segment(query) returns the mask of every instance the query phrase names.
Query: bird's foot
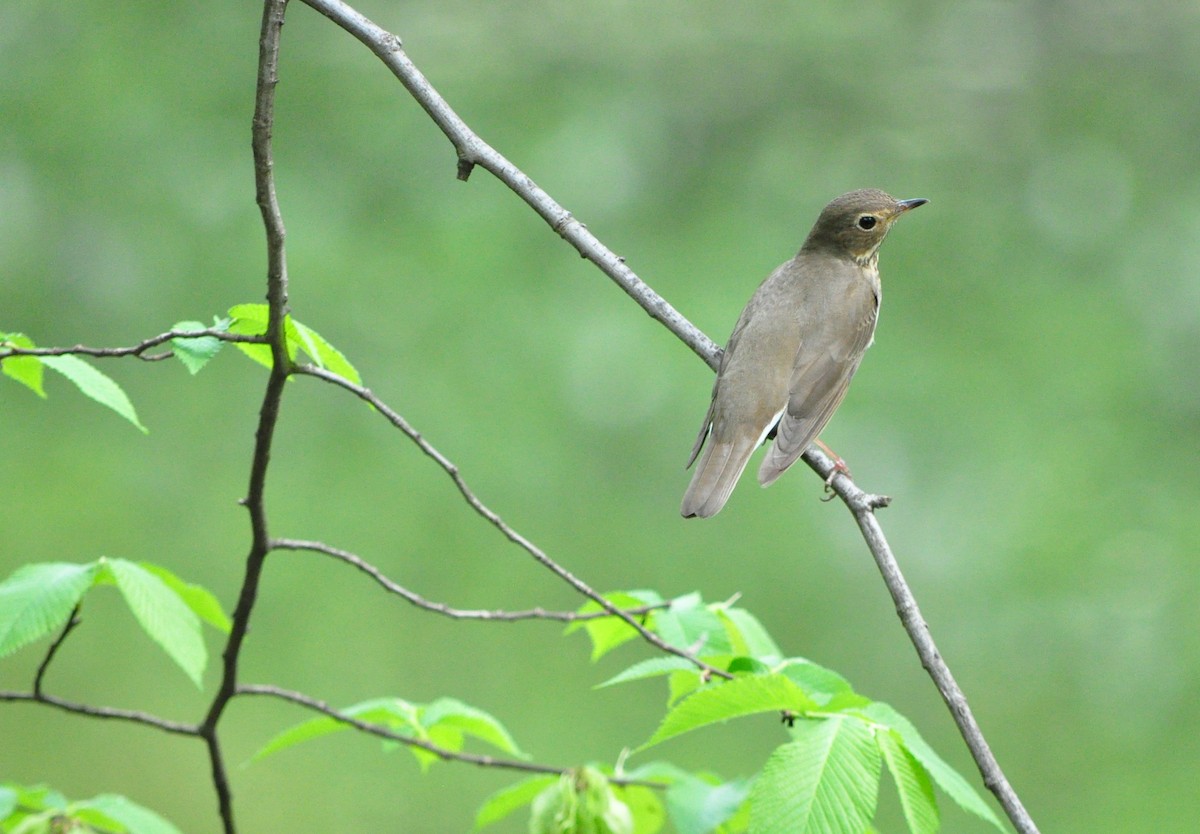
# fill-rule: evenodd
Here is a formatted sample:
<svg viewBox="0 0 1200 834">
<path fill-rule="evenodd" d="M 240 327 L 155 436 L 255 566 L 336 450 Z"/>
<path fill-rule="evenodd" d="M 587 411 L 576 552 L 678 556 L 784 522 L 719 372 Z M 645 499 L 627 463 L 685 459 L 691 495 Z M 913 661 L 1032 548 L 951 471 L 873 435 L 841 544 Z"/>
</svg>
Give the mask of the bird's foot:
<svg viewBox="0 0 1200 834">
<path fill-rule="evenodd" d="M 826 502 L 832 500 L 835 496 L 832 486 L 832 482 L 838 474 L 843 474 L 852 480 L 852 475 L 846 462 L 823 442 L 818 439 L 816 443 L 827 455 L 833 459 L 833 466 L 824 482 L 824 491 L 827 495 L 821 500 Z"/>
</svg>

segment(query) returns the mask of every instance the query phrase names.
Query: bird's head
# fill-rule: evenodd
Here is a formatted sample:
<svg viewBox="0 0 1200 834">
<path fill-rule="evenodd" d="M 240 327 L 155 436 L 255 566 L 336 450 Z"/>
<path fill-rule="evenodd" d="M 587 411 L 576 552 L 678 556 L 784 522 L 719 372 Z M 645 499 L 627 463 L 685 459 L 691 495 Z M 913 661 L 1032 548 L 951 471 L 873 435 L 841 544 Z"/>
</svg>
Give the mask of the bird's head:
<svg viewBox="0 0 1200 834">
<path fill-rule="evenodd" d="M 924 198 L 898 200 L 878 189 L 863 189 L 841 195 L 825 206 L 804 244 L 804 249 L 832 249 L 838 253 L 848 255 L 861 264 L 868 264 L 876 259 L 878 249 L 891 226 L 900 215 L 927 202 Z"/>
</svg>

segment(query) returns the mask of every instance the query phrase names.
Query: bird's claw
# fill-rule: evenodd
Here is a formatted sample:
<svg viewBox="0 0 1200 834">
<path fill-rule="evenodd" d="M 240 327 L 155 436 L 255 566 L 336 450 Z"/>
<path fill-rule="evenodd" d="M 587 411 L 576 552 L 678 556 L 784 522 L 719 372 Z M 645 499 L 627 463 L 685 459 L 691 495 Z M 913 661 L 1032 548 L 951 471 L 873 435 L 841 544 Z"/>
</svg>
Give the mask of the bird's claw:
<svg viewBox="0 0 1200 834">
<path fill-rule="evenodd" d="M 852 479 L 851 473 L 845 461 L 839 456 L 833 455 L 834 463 L 825 481 L 823 490 L 826 496 L 821 499 L 824 503 L 830 501 L 836 496 L 832 486 L 833 481 L 838 474 L 844 474 L 847 478 Z"/>
</svg>

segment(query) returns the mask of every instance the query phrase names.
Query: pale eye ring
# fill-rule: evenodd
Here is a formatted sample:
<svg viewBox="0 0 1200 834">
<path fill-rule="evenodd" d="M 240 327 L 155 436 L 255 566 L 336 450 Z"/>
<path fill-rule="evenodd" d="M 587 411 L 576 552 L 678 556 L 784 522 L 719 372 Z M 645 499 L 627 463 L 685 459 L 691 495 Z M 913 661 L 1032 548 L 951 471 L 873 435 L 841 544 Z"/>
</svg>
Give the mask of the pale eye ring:
<svg viewBox="0 0 1200 834">
<path fill-rule="evenodd" d="M 863 215 L 858 220 L 856 225 L 861 229 L 868 231 L 874 228 L 877 223 L 877 218 L 872 215 Z"/>
</svg>

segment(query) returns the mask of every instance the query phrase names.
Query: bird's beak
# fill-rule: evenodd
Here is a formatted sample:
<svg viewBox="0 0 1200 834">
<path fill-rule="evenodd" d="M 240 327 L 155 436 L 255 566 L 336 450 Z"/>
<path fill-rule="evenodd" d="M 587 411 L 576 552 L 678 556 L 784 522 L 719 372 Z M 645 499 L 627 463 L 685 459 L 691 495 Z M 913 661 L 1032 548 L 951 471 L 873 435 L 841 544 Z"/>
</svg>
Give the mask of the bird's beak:
<svg viewBox="0 0 1200 834">
<path fill-rule="evenodd" d="M 924 198 L 914 198 L 898 201 L 896 205 L 896 215 L 898 215 L 925 204 L 929 201 Z"/>
</svg>

